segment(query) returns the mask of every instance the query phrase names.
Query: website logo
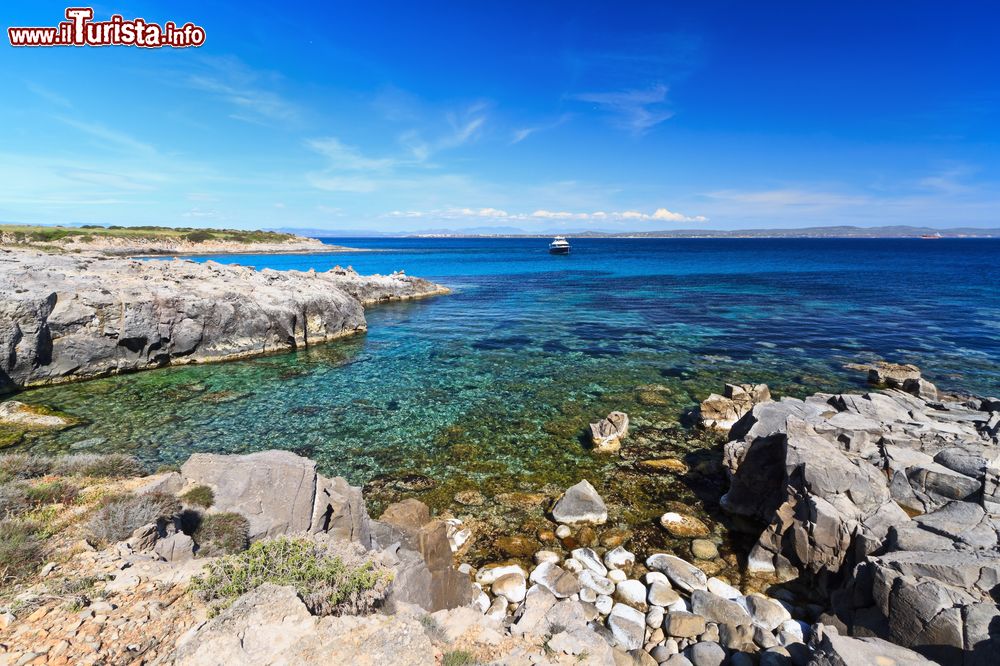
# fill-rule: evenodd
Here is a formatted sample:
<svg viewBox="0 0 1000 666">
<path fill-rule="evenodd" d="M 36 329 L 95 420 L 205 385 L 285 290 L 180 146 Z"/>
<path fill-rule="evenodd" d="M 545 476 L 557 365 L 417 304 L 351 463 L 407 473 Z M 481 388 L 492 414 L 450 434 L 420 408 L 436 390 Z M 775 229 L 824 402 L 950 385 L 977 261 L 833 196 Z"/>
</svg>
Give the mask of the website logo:
<svg viewBox="0 0 1000 666">
<path fill-rule="evenodd" d="M 70 7 L 65 10 L 66 21 L 61 21 L 56 27 L 9 27 L 7 31 L 11 46 L 21 47 L 90 46 L 134 46 L 142 48 L 159 48 L 166 47 L 177 48 L 198 47 L 205 43 L 206 29 L 189 22 L 179 26 L 173 20 L 161 25 L 147 21 L 143 18 L 125 19 L 122 15 L 114 14 L 106 21 L 93 21 L 94 9 L 89 7 Z"/>
</svg>

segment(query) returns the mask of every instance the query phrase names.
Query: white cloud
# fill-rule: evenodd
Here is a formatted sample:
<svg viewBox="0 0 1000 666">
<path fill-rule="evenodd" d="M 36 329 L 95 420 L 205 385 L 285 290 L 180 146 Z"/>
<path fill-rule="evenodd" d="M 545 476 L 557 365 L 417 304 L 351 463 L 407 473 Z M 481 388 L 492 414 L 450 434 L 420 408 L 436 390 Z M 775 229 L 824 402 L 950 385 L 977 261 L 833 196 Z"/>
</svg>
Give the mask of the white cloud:
<svg viewBox="0 0 1000 666">
<path fill-rule="evenodd" d="M 511 213 L 505 210 L 490 207 L 478 208 L 449 208 L 424 211 L 393 211 L 387 214 L 390 217 L 452 219 L 485 218 L 519 221 L 545 220 L 554 221 L 585 220 L 608 221 L 661 221 L 684 222 L 705 222 L 708 218 L 701 216 L 688 216 L 673 212 L 665 208 L 656 209 L 652 214 L 631 210 L 613 212 L 597 211 L 590 213 L 539 209 L 529 213 Z"/>
<path fill-rule="evenodd" d="M 668 87 L 662 84 L 657 84 L 646 90 L 634 89 L 615 92 L 593 93 L 585 93 L 572 96 L 576 100 L 592 103 L 615 116 L 615 124 L 637 135 L 643 134 L 656 125 L 672 117 L 674 113 L 666 108 Z"/>
<path fill-rule="evenodd" d="M 309 140 L 306 143 L 307 147 L 327 158 L 330 163 L 330 168 L 354 171 L 383 171 L 393 166 L 398 162 L 391 158 L 373 158 L 364 156 L 358 148 L 346 145 L 334 136 Z"/>
</svg>

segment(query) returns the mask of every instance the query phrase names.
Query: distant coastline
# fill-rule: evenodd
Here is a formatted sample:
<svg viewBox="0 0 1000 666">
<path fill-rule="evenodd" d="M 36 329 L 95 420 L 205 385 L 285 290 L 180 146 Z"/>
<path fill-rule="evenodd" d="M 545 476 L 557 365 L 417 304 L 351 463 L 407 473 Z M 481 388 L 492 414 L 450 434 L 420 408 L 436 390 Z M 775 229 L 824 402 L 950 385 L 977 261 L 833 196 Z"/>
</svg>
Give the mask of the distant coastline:
<svg viewBox="0 0 1000 666">
<path fill-rule="evenodd" d="M 357 230 L 335 230 L 282 228 L 275 231 L 319 238 L 359 238 L 370 237 L 393 238 L 549 238 L 556 234 L 580 238 L 763 238 L 871 238 L 917 238 L 940 235 L 940 238 L 1000 238 L 1000 228 L 983 228 L 961 227 L 942 229 L 906 226 L 861 227 L 845 226 L 825 226 L 788 229 L 758 229 L 736 230 L 686 229 L 668 230 L 608 232 L 585 230 L 553 230 L 543 233 L 520 232 L 513 230 L 431 230 L 395 233 Z"/>
</svg>

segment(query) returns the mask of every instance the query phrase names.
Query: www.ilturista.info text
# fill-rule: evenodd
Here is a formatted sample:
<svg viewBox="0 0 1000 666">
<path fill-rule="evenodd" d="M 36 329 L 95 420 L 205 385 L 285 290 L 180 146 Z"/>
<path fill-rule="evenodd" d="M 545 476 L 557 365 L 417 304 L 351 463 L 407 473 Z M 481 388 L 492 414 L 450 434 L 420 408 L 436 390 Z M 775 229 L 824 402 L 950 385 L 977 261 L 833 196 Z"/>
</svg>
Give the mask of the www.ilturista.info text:
<svg viewBox="0 0 1000 666">
<path fill-rule="evenodd" d="M 92 8 L 66 8 L 65 14 L 66 20 L 53 27 L 8 27 L 8 34 L 11 45 L 16 47 L 63 46 L 134 46 L 146 48 L 172 47 L 176 48 L 197 47 L 205 43 L 206 35 L 205 29 L 189 22 L 179 27 L 172 20 L 162 25 L 147 22 L 141 18 L 126 20 L 120 15 L 112 15 L 108 21 L 93 21 L 94 12 Z"/>
</svg>

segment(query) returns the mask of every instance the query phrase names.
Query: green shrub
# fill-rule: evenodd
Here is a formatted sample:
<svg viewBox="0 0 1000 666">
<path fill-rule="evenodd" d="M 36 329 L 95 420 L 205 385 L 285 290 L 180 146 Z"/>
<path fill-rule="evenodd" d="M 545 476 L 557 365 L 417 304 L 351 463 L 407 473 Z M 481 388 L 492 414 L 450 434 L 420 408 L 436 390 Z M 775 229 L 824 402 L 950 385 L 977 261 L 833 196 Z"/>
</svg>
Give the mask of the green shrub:
<svg viewBox="0 0 1000 666">
<path fill-rule="evenodd" d="M 36 528 L 32 523 L 10 520 L 0 520 L 0 587 L 10 581 L 32 574 L 41 563 L 42 553 L 42 543 L 38 535 Z"/>
<path fill-rule="evenodd" d="M 249 524 L 246 518 L 239 514 L 226 512 L 203 515 L 191 536 L 198 547 L 198 556 L 211 557 L 237 553 L 247 550 L 249 543 Z"/>
<path fill-rule="evenodd" d="M 26 494 L 28 501 L 35 506 L 59 503 L 68 505 L 75 501 L 79 493 L 79 488 L 73 484 L 60 479 L 54 481 L 39 483 L 28 488 Z"/>
<path fill-rule="evenodd" d="M 213 233 L 203 230 L 197 230 L 185 235 L 184 238 L 193 243 L 200 243 L 214 238 Z"/>
<path fill-rule="evenodd" d="M 36 478 L 48 474 L 52 468 L 52 460 L 47 457 L 24 453 L 11 453 L 0 455 L 0 480 Z"/>
<path fill-rule="evenodd" d="M 140 495 L 128 495 L 109 498 L 92 517 L 88 524 L 87 534 L 89 539 L 94 543 L 101 546 L 125 540 L 138 528 L 151 523 L 171 520 L 181 512 L 181 505 L 177 498 L 165 493 L 154 492 Z"/>
<path fill-rule="evenodd" d="M 256 542 L 245 552 L 223 558 L 208 565 L 207 575 L 192 580 L 192 589 L 197 590 L 206 601 L 214 604 L 217 609 L 227 607 L 241 596 L 267 583 L 283 586 L 293 586 L 312 613 L 317 615 L 368 614 L 382 602 L 391 579 L 391 574 L 381 565 L 371 561 L 347 564 L 341 556 L 332 554 L 315 542 L 304 538 L 280 538 Z"/>
<path fill-rule="evenodd" d="M 142 465 L 134 456 L 117 453 L 110 454 L 76 454 L 59 457 L 53 460 L 51 473 L 61 476 L 74 476 L 108 478 L 122 478 L 138 476 L 142 476 L 144 472 Z"/>
<path fill-rule="evenodd" d="M 210 487 L 205 485 L 200 485 L 192 488 L 179 497 L 186 505 L 197 506 L 204 508 L 210 508 L 214 503 L 214 493 Z"/>
</svg>

